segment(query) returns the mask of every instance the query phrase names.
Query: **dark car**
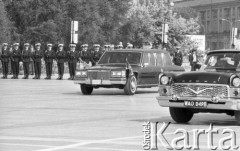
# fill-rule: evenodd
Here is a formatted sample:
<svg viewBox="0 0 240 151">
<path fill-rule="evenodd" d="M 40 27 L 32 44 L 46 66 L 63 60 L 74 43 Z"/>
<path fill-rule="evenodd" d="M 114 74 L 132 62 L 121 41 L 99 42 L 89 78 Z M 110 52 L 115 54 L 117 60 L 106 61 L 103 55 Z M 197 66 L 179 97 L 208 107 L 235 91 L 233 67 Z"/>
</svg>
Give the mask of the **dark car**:
<svg viewBox="0 0 240 151">
<path fill-rule="evenodd" d="M 83 94 L 92 94 L 93 88 L 97 88 L 101 87 L 106 88 L 117 88 L 124 89 L 125 94 L 130 95 L 135 94 L 137 88 L 147 88 L 154 87 L 158 86 L 158 79 L 162 72 L 167 71 L 184 71 L 184 68 L 173 65 L 168 52 L 161 50 L 156 50 L 132 49 L 124 49 L 120 50 L 114 50 L 105 52 L 99 61 L 97 65 L 83 70 L 77 71 L 76 76 L 74 82 L 76 84 L 80 84 L 81 90 Z"/>
<path fill-rule="evenodd" d="M 240 50 L 217 50 L 208 53 L 205 63 L 202 67 L 204 69 L 200 71 L 181 73 L 166 73 L 161 76 L 159 80 L 159 93 L 158 102 L 160 106 L 169 107 L 171 116 L 176 122 L 183 123 L 190 121 L 194 114 L 200 112 L 221 113 L 225 113 L 235 117 L 239 124 L 240 122 L 240 57 Z"/>
</svg>

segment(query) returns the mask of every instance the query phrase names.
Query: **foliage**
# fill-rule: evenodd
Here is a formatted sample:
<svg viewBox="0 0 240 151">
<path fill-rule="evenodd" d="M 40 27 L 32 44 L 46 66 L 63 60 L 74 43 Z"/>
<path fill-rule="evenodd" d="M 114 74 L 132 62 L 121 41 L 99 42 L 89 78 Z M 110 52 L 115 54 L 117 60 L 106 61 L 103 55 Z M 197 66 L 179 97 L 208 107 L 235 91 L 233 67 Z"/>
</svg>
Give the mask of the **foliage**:
<svg viewBox="0 0 240 151">
<path fill-rule="evenodd" d="M 14 2 L 10 2 L 5 0 L 5 3 L 8 14 L 8 16 L 12 22 L 14 27 L 14 31 L 18 34 L 12 36 L 19 41 L 28 41 L 33 43 L 38 42 L 46 43 L 48 42 L 57 43 L 61 42 L 68 43 L 70 42 L 70 24 L 73 19 L 79 21 L 79 39 L 81 43 L 98 43 L 102 44 L 108 42 L 113 42 L 117 41 L 119 27 L 124 23 L 125 15 L 129 8 L 128 4 L 130 0 L 121 0 L 123 1 L 115 0 L 55 0 L 23 0 L 14 0 Z"/>
<path fill-rule="evenodd" d="M 9 42 L 10 42 L 10 23 L 7 17 L 7 14 L 5 10 L 4 4 L 2 0 L 0 0 L 0 34 L 1 32 L 0 37 L 0 43 Z"/>
</svg>

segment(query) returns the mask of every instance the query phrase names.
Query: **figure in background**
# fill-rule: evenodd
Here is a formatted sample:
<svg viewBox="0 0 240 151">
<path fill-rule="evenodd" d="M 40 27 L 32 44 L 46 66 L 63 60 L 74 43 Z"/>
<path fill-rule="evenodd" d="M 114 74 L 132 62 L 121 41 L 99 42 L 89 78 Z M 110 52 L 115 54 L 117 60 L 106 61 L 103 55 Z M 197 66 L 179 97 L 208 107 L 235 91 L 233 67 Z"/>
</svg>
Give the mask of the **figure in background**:
<svg viewBox="0 0 240 151">
<path fill-rule="evenodd" d="M 183 61 L 183 57 L 182 53 L 180 49 L 180 46 L 177 46 L 176 49 L 175 54 L 174 52 L 173 62 L 175 65 L 180 66 L 182 65 Z"/>
<path fill-rule="evenodd" d="M 117 44 L 117 49 L 123 49 L 123 45 L 122 42 L 119 42 L 118 46 Z"/>
<path fill-rule="evenodd" d="M 79 61 L 79 54 L 76 50 L 75 52 L 76 46 L 75 44 L 70 44 L 70 52 L 68 52 L 68 56 L 67 56 L 68 58 L 68 62 L 69 70 L 70 78 L 69 76 L 68 80 L 74 80 L 76 69 L 77 62 Z"/>
<path fill-rule="evenodd" d="M 81 54 L 80 52 L 81 59 L 84 63 L 85 64 L 89 66 L 93 65 L 92 64 L 91 59 L 91 53 L 88 49 L 88 44 L 84 44 L 80 47 L 82 47 Z"/>
<path fill-rule="evenodd" d="M 23 79 L 28 79 L 29 77 L 29 73 L 30 75 L 29 71 L 29 67 L 32 54 L 30 49 L 29 48 L 30 44 L 29 43 L 25 43 L 24 46 L 24 50 L 22 52 L 21 59 L 23 63 L 24 76 Z"/>
<path fill-rule="evenodd" d="M 32 56 L 34 62 L 34 66 L 35 76 L 33 79 L 40 79 L 41 77 L 41 73 L 42 59 L 44 54 L 43 53 L 41 49 L 41 45 L 40 43 L 36 43 L 35 46 L 35 51 Z"/>
<path fill-rule="evenodd" d="M 57 80 L 61 80 L 63 79 L 64 71 L 64 62 L 65 62 L 67 58 L 66 53 L 63 49 L 64 45 L 63 44 L 59 44 L 58 46 L 58 50 L 56 54 L 56 58 L 58 70 L 58 76 Z"/>
<path fill-rule="evenodd" d="M 133 44 L 132 44 L 128 42 L 127 45 L 126 49 L 132 49 L 133 48 Z"/>
<path fill-rule="evenodd" d="M 14 43 L 13 46 L 13 50 L 11 54 L 12 68 L 13 75 L 12 79 L 18 79 L 19 71 L 19 65 L 21 58 L 21 52 L 19 48 L 19 43 Z"/>
<path fill-rule="evenodd" d="M 52 75 L 53 61 L 55 58 L 55 53 L 52 49 L 52 44 L 50 43 L 48 44 L 47 45 L 47 49 L 44 54 L 44 58 L 46 69 L 46 76 L 45 78 L 46 80 L 50 80 Z"/>
<path fill-rule="evenodd" d="M 8 49 L 8 45 L 7 43 L 3 43 L 1 52 L 0 53 L 0 58 L 2 65 L 3 75 L 2 79 L 7 79 L 8 73 L 8 68 L 10 56 L 10 53 Z"/>
<path fill-rule="evenodd" d="M 189 56 L 189 60 L 191 68 L 191 71 L 196 71 L 196 69 L 199 69 L 198 58 L 197 54 L 197 50 L 196 49 L 192 49 L 192 51 L 190 55 Z"/>
<path fill-rule="evenodd" d="M 34 75 L 34 63 L 32 57 L 33 53 L 35 52 L 34 47 L 32 44 L 30 47 L 31 56 L 29 65 L 30 67 L 29 66 L 30 71 L 29 69 L 31 75 Z"/>
<path fill-rule="evenodd" d="M 98 44 L 94 44 L 94 51 L 92 53 L 91 58 L 92 66 L 95 66 L 96 64 L 99 60 L 103 53 L 104 52 L 100 51 L 100 45 Z"/>
</svg>

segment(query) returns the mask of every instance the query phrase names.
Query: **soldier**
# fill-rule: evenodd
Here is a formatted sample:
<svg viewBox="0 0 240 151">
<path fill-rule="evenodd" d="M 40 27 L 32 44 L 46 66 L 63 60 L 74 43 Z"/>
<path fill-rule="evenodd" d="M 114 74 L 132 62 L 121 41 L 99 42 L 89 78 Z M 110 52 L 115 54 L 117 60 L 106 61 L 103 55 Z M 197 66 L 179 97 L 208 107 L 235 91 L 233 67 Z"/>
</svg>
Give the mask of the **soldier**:
<svg viewBox="0 0 240 151">
<path fill-rule="evenodd" d="M 126 49 L 132 49 L 133 48 L 133 44 L 132 44 L 128 42 L 127 45 Z"/>
<path fill-rule="evenodd" d="M 63 46 L 63 44 L 59 44 L 58 47 L 59 48 L 56 54 L 56 58 L 58 69 L 58 76 L 57 80 L 61 80 L 63 79 L 64 71 L 64 63 L 66 60 L 66 53 L 63 49 L 64 44 Z"/>
<path fill-rule="evenodd" d="M 111 50 L 111 46 L 107 44 L 105 45 L 104 46 L 104 52 L 107 51 Z"/>
<path fill-rule="evenodd" d="M 176 48 L 176 52 L 174 53 L 173 62 L 175 65 L 180 66 L 182 65 L 183 61 L 183 57 L 182 53 L 180 49 L 180 46 L 177 46 Z"/>
<path fill-rule="evenodd" d="M 32 79 L 40 79 L 41 77 L 41 70 L 42 60 L 41 60 L 43 57 L 43 52 L 41 50 L 41 45 L 40 43 L 36 43 L 35 46 L 35 50 L 33 54 L 32 53 L 33 62 L 34 60 L 34 65 L 35 77 Z"/>
<path fill-rule="evenodd" d="M 13 50 L 11 54 L 12 67 L 13 77 L 10 79 L 18 79 L 19 71 L 19 64 L 21 57 L 21 52 L 19 48 L 19 43 L 14 43 L 13 46 Z"/>
<path fill-rule="evenodd" d="M 46 75 L 45 79 L 46 79 L 50 80 L 52 75 L 52 72 L 53 60 L 55 57 L 55 53 L 52 49 L 52 44 L 48 43 L 50 44 L 47 44 L 47 49 L 44 54 L 44 58 L 46 67 Z"/>
<path fill-rule="evenodd" d="M 94 51 L 92 53 L 91 58 L 92 64 L 94 67 L 99 60 L 103 53 L 104 52 L 100 51 L 100 45 L 98 44 L 94 44 Z"/>
<path fill-rule="evenodd" d="M 117 49 L 123 49 L 123 45 L 122 42 L 119 42 L 118 46 L 117 44 Z"/>
<path fill-rule="evenodd" d="M 30 69 L 31 75 L 34 75 L 34 63 L 32 57 L 30 59 Z M 35 50 L 34 51 L 34 47 L 32 44 L 30 47 L 31 56 L 33 54 Z"/>
<path fill-rule="evenodd" d="M 25 43 L 24 46 L 24 50 L 22 52 L 21 58 L 23 63 L 24 75 L 23 79 L 28 79 L 29 75 L 29 67 L 31 56 L 31 52 L 29 48 L 30 44 L 29 43 Z"/>
<path fill-rule="evenodd" d="M 75 73 L 76 69 L 77 62 L 79 61 L 79 54 L 76 50 L 75 52 L 76 46 L 75 44 L 70 44 L 70 52 L 68 52 L 68 62 L 69 70 L 70 78 L 69 76 L 68 80 L 74 80 Z"/>
<path fill-rule="evenodd" d="M 6 49 L 8 48 L 8 44 L 7 43 L 3 43 L 2 50 L 0 53 L 0 59 L 2 63 L 3 75 L 2 79 L 7 79 L 8 73 L 8 67 L 10 55 L 10 52 Z"/>
<path fill-rule="evenodd" d="M 88 44 L 85 44 L 80 47 L 82 47 L 81 56 L 81 60 L 87 64 L 91 64 L 91 53 L 88 49 Z"/>
</svg>

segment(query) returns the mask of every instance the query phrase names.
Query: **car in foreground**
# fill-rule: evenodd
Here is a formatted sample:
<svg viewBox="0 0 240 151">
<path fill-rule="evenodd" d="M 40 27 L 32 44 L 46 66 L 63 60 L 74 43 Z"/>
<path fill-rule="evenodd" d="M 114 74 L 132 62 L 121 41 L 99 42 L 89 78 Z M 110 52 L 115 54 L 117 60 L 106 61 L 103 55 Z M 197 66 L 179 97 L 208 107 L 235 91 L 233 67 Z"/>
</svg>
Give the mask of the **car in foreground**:
<svg viewBox="0 0 240 151">
<path fill-rule="evenodd" d="M 225 113 L 231 116 L 235 116 L 236 121 L 240 124 L 240 61 L 240 50 L 218 50 L 209 52 L 206 59 L 205 64 L 202 66 L 203 70 L 183 73 L 166 73 L 162 74 L 159 80 L 159 95 L 157 98 L 159 105 L 165 107 L 169 107 L 171 117 L 175 121 L 179 123 L 185 123 L 189 122 L 192 118 L 194 114 L 202 112 L 209 113 Z"/>
<path fill-rule="evenodd" d="M 107 51 L 103 54 L 96 66 L 91 67 L 81 70 L 77 70 L 75 78 L 74 83 L 80 85 L 82 93 L 85 95 L 88 95 L 92 93 L 94 88 L 115 88 L 124 89 L 125 95 L 134 95 L 138 88 L 143 88 L 158 87 L 158 82 L 159 76 L 162 72 L 171 71 L 184 71 L 184 68 L 177 66 L 173 65 L 170 56 L 168 52 L 163 50 L 143 49 L 123 49 L 117 50 Z"/>
</svg>

